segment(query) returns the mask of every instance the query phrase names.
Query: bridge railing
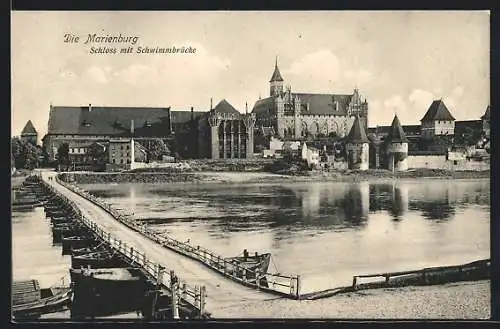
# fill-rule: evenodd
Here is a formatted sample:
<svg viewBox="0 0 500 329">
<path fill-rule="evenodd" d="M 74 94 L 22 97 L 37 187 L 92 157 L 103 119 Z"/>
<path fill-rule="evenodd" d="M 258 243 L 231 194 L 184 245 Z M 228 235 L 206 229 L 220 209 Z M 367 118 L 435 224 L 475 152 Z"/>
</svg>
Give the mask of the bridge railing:
<svg viewBox="0 0 500 329">
<path fill-rule="evenodd" d="M 138 250 L 112 235 L 95 222 L 86 217 L 76 203 L 61 193 L 56 189 L 42 180 L 42 182 L 49 191 L 55 195 L 69 207 L 71 207 L 75 216 L 95 234 L 100 239 L 105 242 L 112 248 L 131 261 L 133 266 L 134 262 L 137 266 L 142 268 L 152 277 L 158 280 L 157 284 L 164 286 L 177 295 L 177 300 L 183 303 L 190 304 L 198 310 L 200 315 L 204 315 L 206 303 L 206 290 L 204 286 L 194 286 L 190 285 L 185 281 L 177 277 L 173 271 L 169 271 L 171 275 L 165 276 L 162 274 L 168 269 L 164 266 L 158 263 L 153 262 L 147 257 L 146 253 Z M 171 290 L 175 283 L 176 288 L 174 292 Z M 60 182 L 64 185 L 64 182 Z"/>
<path fill-rule="evenodd" d="M 124 225 L 163 246 L 202 263 L 213 270 L 233 280 L 246 286 L 251 287 L 288 298 L 300 299 L 300 275 L 293 276 L 279 273 L 262 273 L 257 270 L 253 270 L 241 265 L 198 245 L 195 246 L 187 242 L 182 242 L 165 235 L 156 234 L 145 225 L 137 221 L 133 220 L 129 214 L 125 214 L 119 211 L 108 203 L 75 185 L 64 181 L 56 176 L 56 181 L 62 185 L 104 209 Z M 267 285 L 261 282 L 262 277 L 266 279 Z"/>
<path fill-rule="evenodd" d="M 457 265 L 432 267 L 415 270 L 392 272 L 359 275 L 353 276 L 352 289 L 355 290 L 362 285 L 388 285 L 391 279 L 400 278 L 403 280 L 410 280 L 408 279 L 418 280 L 424 283 L 427 283 L 431 276 L 438 274 L 455 273 L 460 273 L 472 270 L 473 269 L 488 269 L 491 265 L 491 259 L 484 259 L 465 264 Z M 384 279 L 381 281 L 363 283 L 360 279 L 369 279 L 377 278 Z"/>
</svg>

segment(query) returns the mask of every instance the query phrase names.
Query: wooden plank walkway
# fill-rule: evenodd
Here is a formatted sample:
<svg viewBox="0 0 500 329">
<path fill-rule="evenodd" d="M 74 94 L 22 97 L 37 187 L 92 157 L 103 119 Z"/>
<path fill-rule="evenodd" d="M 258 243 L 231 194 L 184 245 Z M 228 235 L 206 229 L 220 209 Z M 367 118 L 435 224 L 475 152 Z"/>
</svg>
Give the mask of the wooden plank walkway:
<svg viewBox="0 0 500 329">
<path fill-rule="evenodd" d="M 128 246 L 147 255 L 152 262 L 162 264 L 168 269 L 175 271 L 181 281 L 189 282 L 191 284 L 203 285 L 206 289 L 206 309 L 214 318 L 226 316 L 224 309 L 238 303 L 258 302 L 274 298 L 270 294 L 250 288 L 226 279 L 195 260 L 189 259 L 171 250 L 167 249 L 116 220 L 113 216 L 103 209 L 90 201 L 59 184 L 55 180 L 55 172 L 42 171 L 42 178 L 51 186 L 72 200 L 79 208 L 85 217 L 89 218 L 100 226 L 102 230 L 111 234 L 118 239 L 127 242 Z M 54 178 L 49 181 L 49 177 Z"/>
</svg>

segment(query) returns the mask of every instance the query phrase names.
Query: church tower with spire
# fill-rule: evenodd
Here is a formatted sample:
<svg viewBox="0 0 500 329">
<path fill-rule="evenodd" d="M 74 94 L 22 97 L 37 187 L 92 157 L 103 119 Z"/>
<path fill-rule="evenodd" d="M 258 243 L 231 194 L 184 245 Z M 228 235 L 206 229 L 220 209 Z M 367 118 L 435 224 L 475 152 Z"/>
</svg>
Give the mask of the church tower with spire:
<svg viewBox="0 0 500 329">
<path fill-rule="evenodd" d="M 283 92 L 283 81 L 284 81 L 279 70 L 277 62 L 277 58 L 276 56 L 275 68 L 272 76 L 270 80 L 270 95 L 271 97 L 275 97 L 279 95 Z"/>
</svg>

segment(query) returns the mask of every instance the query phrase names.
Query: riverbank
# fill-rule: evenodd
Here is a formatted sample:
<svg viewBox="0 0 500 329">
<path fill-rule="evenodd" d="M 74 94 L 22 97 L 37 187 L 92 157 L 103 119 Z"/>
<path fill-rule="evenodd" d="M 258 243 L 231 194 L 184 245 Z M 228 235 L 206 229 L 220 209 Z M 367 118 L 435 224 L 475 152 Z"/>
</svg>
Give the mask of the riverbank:
<svg viewBox="0 0 500 329">
<path fill-rule="evenodd" d="M 257 305 L 253 303 L 235 305 L 224 310 L 234 318 L 242 317 L 249 318 L 293 318 L 312 319 L 316 318 L 329 319 L 489 319 L 491 315 L 491 301 L 490 280 L 485 281 L 453 283 L 443 285 L 379 289 L 367 291 L 361 291 L 313 301 L 292 301 L 281 299 L 273 299 L 262 302 Z"/>
<path fill-rule="evenodd" d="M 491 301 L 490 280 L 454 283 L 437 286 L 425 286 L 381 289 L 357 292 L 314 301 L 296 301 L 280 298 L 272 299 L 261 302 L 257 305 L 252 302 L 242 302 L 226 308 L 226 313 L 231 315 L 217 319 L 253 319 L 380 319 L 417 319 L 422 320 L 426 319 L 443 320 L 451 319 L 476 320 L 486 320 L 491 318 Z M 139 316 L 135 312 L 112 317 L 108 317 L 104 319 L 124 319 L 137 320 Z M 69 319 L 69 312 L 46 315 L 41 319 Z"/>
<path fill-rule="evenodd" d="M 490 171 L 455 171 L 431 169 L 417 169 L 394 173 L 386 170 L 353 171 L 349 170 L 339 171 L 308 171 L 298 175 L 291 175 L 262 172 L 211 171 L 187 172 L 165 168 L 161 170 L 158 168 L 153 171 L 141 171 L 113 173 L 80 172 L 70 173 L 62 173 L 61 178 L 66 181 L 73 181 L 78 184 L 132 183 L 201 183 L 205 182 L 218 183 L 264 183 L 287 182 L 309 182 L 313 181 L 344 182 L 379 181 L 398 179 L 421 179 L 425 178 L 442 179 L 477 179 L 490 178 Z"/>
</svg>

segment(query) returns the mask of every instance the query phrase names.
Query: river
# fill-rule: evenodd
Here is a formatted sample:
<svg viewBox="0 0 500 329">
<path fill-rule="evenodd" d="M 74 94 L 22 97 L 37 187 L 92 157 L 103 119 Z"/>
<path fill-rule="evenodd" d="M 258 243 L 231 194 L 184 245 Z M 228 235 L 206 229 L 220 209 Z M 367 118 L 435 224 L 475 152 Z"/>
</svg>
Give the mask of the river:
<svg viewBox="0 0 500 329">
<path fill-rule="evenodd" d="M 135 220 L 146 222 L 151 228 L 180 240 L 198 244 L 225 256 L 238 256 L 245 248 L 252 252 L 272 252 L 270 271 L 302 276 L 302 293 L 350 284 L 353 275 L 415 269 L 428 266 L 453 265 L 490 257 L 490 183 L 489 179 L 471 180 L 416 179 L 384 183 L 319 183 L 315 182 L 291 183 L 250 183 L 226 184 L 214 183 L 192 184 L 181 183 L 155 184 L 86 184 L 81 187 L 117 207 L 133 211 Z"/>
</svg>

